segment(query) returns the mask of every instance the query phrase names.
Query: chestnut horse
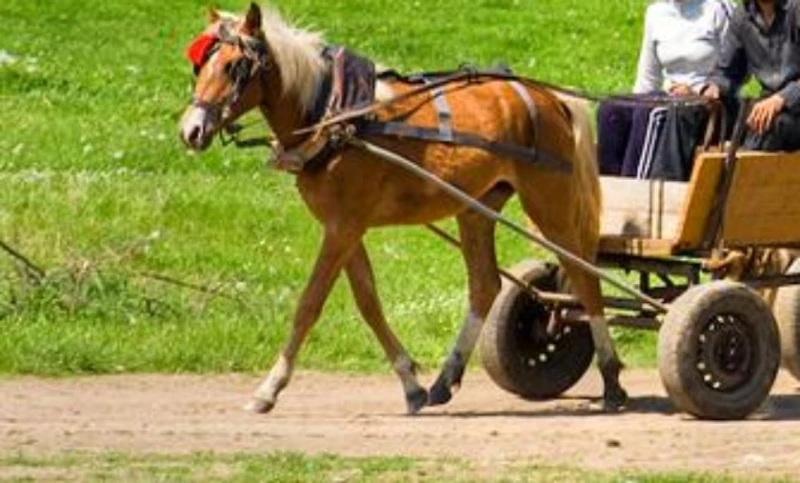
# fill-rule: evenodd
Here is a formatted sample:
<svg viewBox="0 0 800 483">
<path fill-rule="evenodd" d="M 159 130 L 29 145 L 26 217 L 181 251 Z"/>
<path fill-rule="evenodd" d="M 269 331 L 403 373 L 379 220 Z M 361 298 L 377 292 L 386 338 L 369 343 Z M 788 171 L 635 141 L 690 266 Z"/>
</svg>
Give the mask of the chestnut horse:
<svg viewBox="0 0 800 483">
<path fill-rule="evenodd" d="M 291 334 L 270 373 L 256 391 L 250 409 L 260 413 L 270 411 L 290 379 L 298 351 L 320 315 L 323 304 L 342 269 L 347 276 L 358 308 L 377 338 L 403 386 L 409 414 L 426 406 L 446 403 L 460 383 L 484 320 L 500 288 L 494 236 L 495 223 L 448 196 L 443 190 L 392 164 L 346 145 L 320 168 L 298 170 L 295 184 L 312 214 L 324 226 L 324 238 L 315 266 L 295 312 Z M 444 95 L 452 111 L 452 128 L 496 141 L 528 147 L 568 162 L 569 169 L 559 171 L 540 164 L 504 157 L 479 148 L 418 140 L 370 135 L 370 142 L 403 156 L 497 211 L 516 192 L 525 212 L 545 237 L 586 260 L 594 260 L 599 238 L 600 193 L 588 112 L 582 101 L 561 98 L 545 88 L 526 82 L 527 101 L 508 80 L 496 79 L 448 86 Z M 304 146 L 310 136 L 296 133 L 305 126 L 327 66 L 320 52 L 324 46 L 320 35 L 289 26 L 276 11 L 263 13 L 254 3 L 242 18 L 213 12 L 205 35 L 219 41 L 198 66 L 194 98 L 181 120 L 181 136 L 188 148 L 205 150 L 215 134 L 250 109 L 259 108 L 281 146 L 287 150 Z M 377 295 L 373 273 L 362 239 L 367 229 L 388 225 L 429 223 L 448 217 L 456 217 L 468 278 L 468 309 L 458 337 L 429 393 L 417 381 L 416 365 L 387 324 Z M 621 366 L 607 328 L 598 278 L 561 259 L 574 291 L 588 314 L 604 384 L 605 407 L 619 409 L 628 398 L 618 381 Z M 429 92 L 384 106 L 375 114 L 380 120 L 404 115 L 406 123 L 418 126 L 436 126 L 437 115 Z M 379 81 L 376 90 L 378 99 L 392 98 L 413 89 L 406 82 Z M 535 104 L 536 120 L 531 116 L 528 102 Z"/>
</svg>

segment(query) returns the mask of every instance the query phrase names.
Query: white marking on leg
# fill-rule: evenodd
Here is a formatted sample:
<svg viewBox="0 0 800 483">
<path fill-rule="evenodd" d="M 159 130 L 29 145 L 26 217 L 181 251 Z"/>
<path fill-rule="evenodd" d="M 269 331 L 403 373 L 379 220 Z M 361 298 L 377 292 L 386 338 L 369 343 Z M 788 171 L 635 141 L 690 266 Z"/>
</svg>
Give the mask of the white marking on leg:
<svg viewBox="0 0 800 483">
<path fill-rule="evenodd" d="M 393 368 L 400 379 L 405 393 L 408 394 L 417 390 L 421 387 L 417 380 L 414 362 L 409 357 L 402 355 L 397 357 L 393 364 Z"/>
<path fill-rule="evenodd" d="M 471 310 L 469 310 L 460 331 L 455 345 L 448 356 L 437 383 L 443 383 L 447 384 L 449 388 L 456 389 L 460 386 L 460 380 L 462 376 L 470 357 L 480 335 L 483 323 L 483 319 L 477 315 Z"/>
<path fill-rule="evenodd" d="M 483 319 L 471 310 L 469 310 L 466 316 L 463 324 L 460 330 L 453 353 L 459 353 L 465 366 L 477 342 L 481 332 L 483 324 Z"/>
<path fill-rule="evenodd" d="M 261 400 L 275 404 L 280 391 L 285 388 L 289 381 L 293 370 L 293 364 L 282 354 L 271 370 L 268 376 L 255 392 L 255 397 Z"/>
<path fill-rule="evenodd" d="M 615 348 L 612 340 L 607 322 L 604 316 L 600 315 L 598 316 L 591 316 L 589 322 L 593 340 L 598 357 L 598 361 L 601 366 L 613 360 L 617 359 Z"/>
</svg>

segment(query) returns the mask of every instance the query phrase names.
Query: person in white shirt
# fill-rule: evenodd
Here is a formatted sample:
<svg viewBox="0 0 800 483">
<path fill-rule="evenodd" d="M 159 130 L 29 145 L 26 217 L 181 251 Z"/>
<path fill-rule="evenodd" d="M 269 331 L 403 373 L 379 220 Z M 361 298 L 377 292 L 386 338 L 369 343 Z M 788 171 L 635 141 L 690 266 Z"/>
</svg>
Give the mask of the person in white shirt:
<svg viewBox="0 0 800 483">
<path fill-rule="evenodd" d="M 678 96 L 698 94 L 713 72 L 721 48 L 722 38 L 736 4 L 731 0 L 660 0 L 649 5 L 646 12 L 644 30 L 633 93 L 645 99 L 652 99 L 667 95 Z M 627 97 L 602 103 L 598 111 L 599 160 L 602 174 L 647 177 L 648 161 L 652 159 L 659 135 L 667 118 L 667 108 L 654 108 L 652 103 L 637 103 L 636 98 Z"/>
</svg>

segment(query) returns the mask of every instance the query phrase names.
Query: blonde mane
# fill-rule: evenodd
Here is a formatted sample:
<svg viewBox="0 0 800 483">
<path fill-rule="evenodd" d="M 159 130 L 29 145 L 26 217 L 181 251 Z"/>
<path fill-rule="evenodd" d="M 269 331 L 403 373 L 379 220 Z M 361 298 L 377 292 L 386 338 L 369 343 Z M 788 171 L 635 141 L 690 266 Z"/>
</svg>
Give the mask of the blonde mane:
<svg viewBox="0 0 800 483">
<path fill-rule="evenodd" d="M 324 74 L 325 62 L 320 53 L 324 45 L 324 39 L 320 33 L 308 31 L 291 26 L 287 23 L 276 9 L 268 8 L 263 11 L 262 28 L 280 73 L 284 95 L 295 94 L 302 110 L 308 108 L 314 100 L 318 80 Z"/>
</svg>

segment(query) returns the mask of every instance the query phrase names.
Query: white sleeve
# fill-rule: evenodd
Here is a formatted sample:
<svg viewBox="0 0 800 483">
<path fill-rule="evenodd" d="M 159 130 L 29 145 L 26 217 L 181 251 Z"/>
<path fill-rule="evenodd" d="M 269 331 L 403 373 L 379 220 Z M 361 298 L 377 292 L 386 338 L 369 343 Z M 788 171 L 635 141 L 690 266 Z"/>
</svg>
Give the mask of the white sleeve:
<svg viewBox="0 0 800 483">
<path fill-rule="evenodd" d="M 653 18 L 655 10 L 651 6 L 647 11 L 645 17 L 644 33 L 639 55 L 636 79 L 633 90 L 634 93 L 646 93 L 661 90 L 663 86 L 663 77 L 662 66 L 656 55 L 655 44 L 655 39 L 653 35 L 653 29 L 658 19 Z"/>
<path fill-rule="evenodd" d="M 715 33 L 718 35 L 717 39 L 719 43 L 718 45 L 721 46 L 721 41 L 724 37 L 736 6 L 732 0 L 718 0 L 718 8 L 715 13 L 714 20 L 715 25 L 714 26 Z"/>
</svg>

